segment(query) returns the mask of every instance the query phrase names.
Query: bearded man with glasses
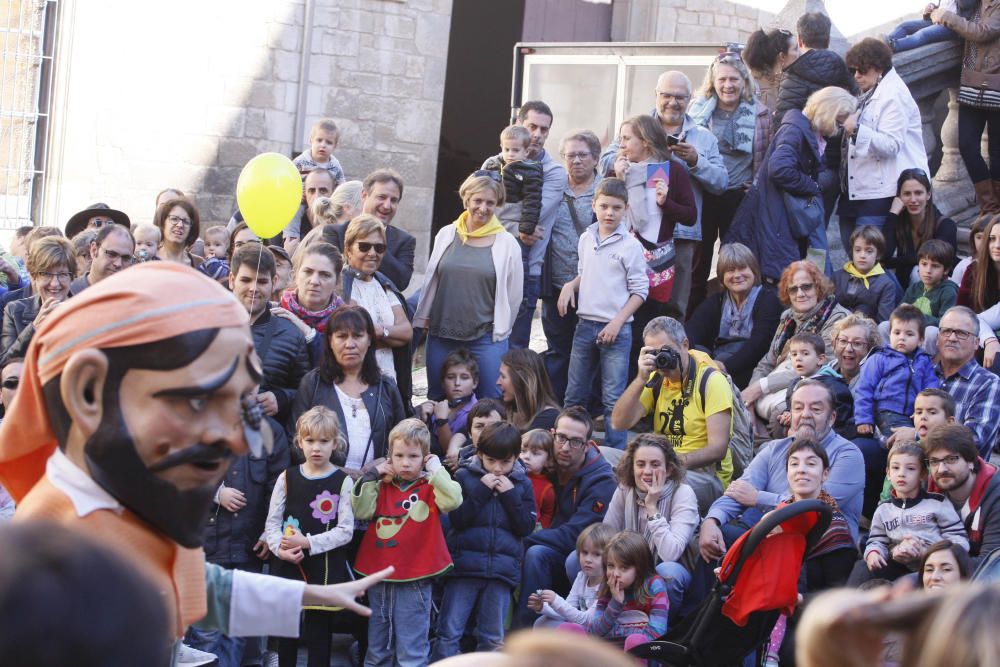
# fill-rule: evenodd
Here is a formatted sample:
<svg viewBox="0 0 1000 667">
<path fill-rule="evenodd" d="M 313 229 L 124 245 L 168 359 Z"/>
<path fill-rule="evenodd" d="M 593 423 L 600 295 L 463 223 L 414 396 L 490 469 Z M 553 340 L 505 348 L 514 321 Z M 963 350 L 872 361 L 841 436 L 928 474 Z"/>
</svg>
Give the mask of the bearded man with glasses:
<svg viewBox="0 0 1000 667">
<path fill-rule="evenodd" d="M 982 367 L 976 360 L 975 356 L 978 346 L 979 319 L 975 312 L 965 306 L 956 306 L 945 312 L 941 319 L 937 342 L 938 360 L 935 369 L 942 382 L 942 389 L 948 392 L 956 402 L 956 421 L 970 428 L 980 456 L 988 461 L 994 452 L 1000 428 L 1000 377 Z M 915 431 L 911 428 L 895 429 L 886 446 L 891 447 L 895 442 L 915 441 Z"/>
<path fill-rule="evenodd" d="M 90 286 L 132 265 L 134 260 L 135 241 L 127 228 L 117 225 L 107 225 L 100 230 L 95 241 L 91 242 L 89 250 L 91 259 L 91 263 L 89 271 L 72 282 L 70 289 L 70 296 L 78 294 Z"/>
</svg>

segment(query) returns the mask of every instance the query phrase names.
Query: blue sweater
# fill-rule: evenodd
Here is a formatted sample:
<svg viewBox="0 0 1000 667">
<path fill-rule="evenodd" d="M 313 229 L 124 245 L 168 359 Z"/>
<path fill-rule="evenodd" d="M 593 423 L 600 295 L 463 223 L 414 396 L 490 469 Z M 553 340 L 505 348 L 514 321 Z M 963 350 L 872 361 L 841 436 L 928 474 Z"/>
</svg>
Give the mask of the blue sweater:
<svg viewBox="0 0 1000 667">
<path fill-rule="evenodd" d="M 888 347 L 881 347 L 871 353 L 862 365 L 858 381 L 854 387 L 855 407 L 854 414 L 856 424 L 875 424 L 877 413 L 881 411 L 889 411 L 908 416 L 912 415 L 916 395 L 925 388 L 940 388 L 940 381 L 935 372 L 931 357 L 919 347 L 912 355 L 906 355 Z"/>
<path fill-rule="evenodd" d="M 520 462 L 516 462 L 508 477 L 515 487 L 505 493 L 497 494 L 480 481 L 485 472 L 478 456 L 473 456 L 462 464 L 455 477 L 462 488 L 462 505 L 448 514 L 450 525 L 447 541 L 454 565 L 448 577 L 475 577 L 501 580 L 513 587 L 519 583 L 523 553 L 522 539 L 531 534 L 536 524 L 536 515 L 533 487 Z"/>
<path fill-rule="evenodd" d="M 823 487 L 837 502 L 848 522 L 853 540 L 858 540 L 858 523 L 861 511 L 865 479 L 864 459 L 856 445 L 831 431 L 820 440 L 830 459 L 830 475 Z M 787 452 L 794 438 L 788 437 L 766 443 L 749 465 L 741 478 L 758 490 L 757 508 L 763 512 L 773 510 L 781 500 L 789 495 L 786 467 Z M 717 520 L 721 526 L 742 514 L 747 508 L 727 496 L 722 496 L 713 503 L 706 517 Z"/>
</svg>

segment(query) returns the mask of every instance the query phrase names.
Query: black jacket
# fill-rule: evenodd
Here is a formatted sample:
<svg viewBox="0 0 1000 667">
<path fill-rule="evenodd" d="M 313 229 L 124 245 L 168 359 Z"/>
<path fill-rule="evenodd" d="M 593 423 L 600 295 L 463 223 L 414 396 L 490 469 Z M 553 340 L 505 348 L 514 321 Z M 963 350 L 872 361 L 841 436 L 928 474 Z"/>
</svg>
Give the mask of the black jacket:
<svg viewBox="0 0 1000 667">
<path fill-rule="evenodd" d="M 392 348 L 397 387 L 401 396 L 405 408 L 410 408 L 412 404 L 412 353 L 411 344 Z M 412 323 L 413 315 L 408 306 L 406 299 L 402 293 L 387 276 L 380 272 L 376 272 L 374 278 L 386 289 L 392 292 L 400 302 L 407 318 Z M 343 298 L 346 302 L 351 300 L 352 288 L 357 275 L 357 271 L 346 265 L 342 272 L 342 282 Z M 412 415 L 412 410 L 407 409 L 407 416 Z"/>
<path fill-rule="evenodd" d="M 302 333 L 288 320 L 272 316 L 268 308 L 251 327 L 254 344 L 262 363 L 264 380 L 261 384 L 261 391 L 270 391 L 274 393 L 278 404 L 278 412 L 274 418 L 283 424 L 287 419 L 291 405 L 303 376 L 307 373 L 310 367 L 306 343 Z"/>
<path fill-rule="evenodd" d="M 372 423 L 371 446 L 373 454 L 369 460 L 387 456 L 388 435 L 392 428 L 400 421 L 406 417 L 397 385 L 392 379 L 382 376 L 379 384 L 370 386 L 362 395 L 362 399 L 368 412 Z M 333 385 L 321 378 L 318 368 L 307 373 L 303 378 L 293 403 L 290 418 L 286 427 L 290 438 L 294 436 L 296 420 L 307 410 L 317 405 L 322 405 L 336 412 L 340 421 L 342 435 L 347 439 L 346 424 L 342 406 Z M 345 460 L 337 460 L 336 465 L 343 465 Z M 366 447 L 369 443 L 362 443 L 361 447 Z"/>
<path fill-rule="evenodd" d="M 251 564 L 255 566 L 262 564 L 251 551 L 263 531 L 273 488 L 278 475 L 291 465 L 288 442 L 284 430 L 277 421 L 267 418 L 274 435 L 274 447 L 270 455 L 258 459 L 246 454 L 235 459 L 222 482 L 227 487 L 242 490 L 246 499 L 246 506 L 233 514 L 215 503 L 203 534 L 205 554 L 207 561 L 228 566 Z M 259 567 L 247 567 L 251 569 L 259 571 Z"/>
<path fill-rule="evenodd" d="M 0 297 L 0 308 L 5 309 L 7 305 L 15 301 L 33 296 L 34 294 L 32 285 L 30 282 L 23 287 L 13 290 L 7 292 Z"/>
<path fill-rule="evenodd" d="M 0 335 L 0 364 L 13 357 L 24 357 L 35 330 L 33 322 L 41 307 L 41 297 L 36 295 L 9 303 L 4 309 L 2 331 Z"/>
<path fill-rule="evenodd" d="M 526 234 L 533 234 L 539 221 L 542 203 L 542 192 L 544 180 L 543 168 L 540 162 L 528 160 L 509 163 L 505 164 L 500 154 L 489 158 L 484 163 L 481 169 L 497 173 L 497 178 L 502 181 L 505 191 L 505 204 L 521 203 L 521 215 L 518 225 L 518 232 Z M 498 209 L 497 216 L 506 221 Z"/>
<path fill-rule="evenodd" d="M 745 388 L 757 364 L 766 354 L 779 323 L 784 308 L 778 299 L 776 289 L 765 284 L 755 303 L 752 315 L 753 325 L 750 336 L 740 349 L 724 362 L 727 371 L 738 388 Z M 690 346 L 713 356 L 718 340 L 725 292 L 710 296 L 697 306 L 685 326 Z"/>
<path fill-rule="evenodd" d="M 813 49 L 800 56 L 785 70 L 779 89 L 773 126 L 778 127 L 785 112 L 793 108 L 801 110 L 811 94 L 827 86 L 838 86 L 854 94 L 858 94 L 858 88 L 843 59 L 836 53 L 827 49 Z"/>
<path fill-rule="evenodd" d="M 400 291 L 406 290 L 410 282 L 414 268 L 416 238 L 405 231 L 393 225 L 386 225 L 386 238 L 387 250 L 383 257 L 379 270 L 395 284 Z M 324 240 L 334 240 L 339 250 L 344 251 L 344 238 L 348 222 L 327 226 L 332 228 L 331 233 L 323 232 Z"/>
</svg>

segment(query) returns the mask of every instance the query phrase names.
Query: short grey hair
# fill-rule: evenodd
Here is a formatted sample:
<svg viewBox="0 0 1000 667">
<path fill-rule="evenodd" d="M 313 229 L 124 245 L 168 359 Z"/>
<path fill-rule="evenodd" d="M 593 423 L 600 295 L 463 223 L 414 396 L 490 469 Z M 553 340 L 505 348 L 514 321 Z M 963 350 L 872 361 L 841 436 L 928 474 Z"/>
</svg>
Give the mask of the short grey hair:
<svg viewBox="0 0 1000 667">
<path fill-rule="evenodd" d="M 673 341 L 679 345 L 688 339 L 683 324 L 673 318 L 665 316 L 658 316 L 649 321 L 643 329 L 643 338 L 661 332 L 669 336 Z"/>
<path fill-rule="evenodd" d="M 835 413 L 835 398 L 833 392 L 830 387 L 819 379 L 811 378 L 804 378 L 797 382 L 793 391 L 793 395 L 801 389 L 808 387 L 818 387 L 822 389 L 826 395 L 829 408 Z"/>
<path fill-rule="evenodd" d="M 961 305 L 957 305 L 948 309 L 941 317 L 942 318 L 950 313 L 959 313 L 966 316 L 970 320 L 977 331 L 977 337 L 980 324 L 979 315 L 972 309 L 966 306 Z"/>
</svg>

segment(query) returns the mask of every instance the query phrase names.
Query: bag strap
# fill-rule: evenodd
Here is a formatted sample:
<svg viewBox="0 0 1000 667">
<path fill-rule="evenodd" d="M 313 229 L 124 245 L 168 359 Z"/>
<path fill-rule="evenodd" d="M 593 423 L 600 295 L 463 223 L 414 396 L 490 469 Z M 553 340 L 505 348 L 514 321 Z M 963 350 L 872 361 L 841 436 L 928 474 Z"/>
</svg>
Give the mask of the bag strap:
<svg viewBox="0 0 1000 667">
<path fill-rule="evenodd" d="M 566 203 L 575 228 L 579 237 L 586 231 L 586 227 L 581 224 L 579 217 L 575 208 L 574 200 L 568 193 L 564 192 L 563 194 L 563 198 Z"/>
</svg>

